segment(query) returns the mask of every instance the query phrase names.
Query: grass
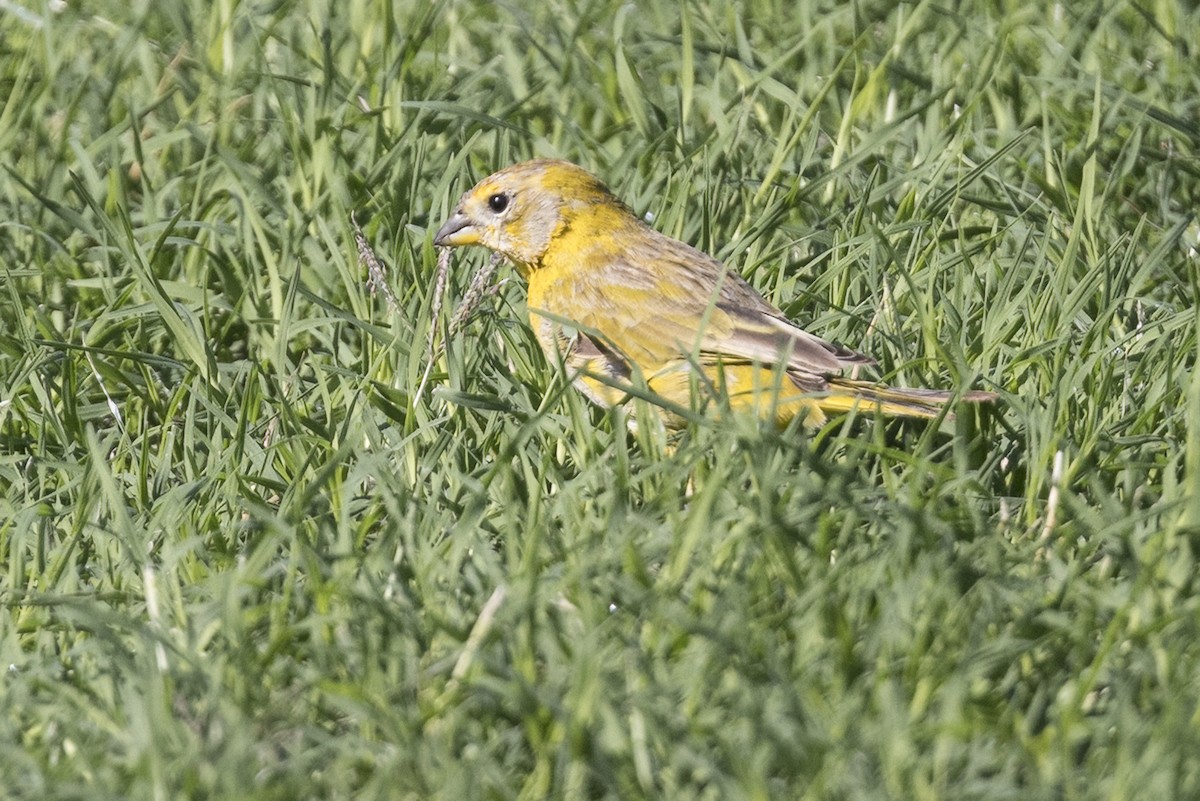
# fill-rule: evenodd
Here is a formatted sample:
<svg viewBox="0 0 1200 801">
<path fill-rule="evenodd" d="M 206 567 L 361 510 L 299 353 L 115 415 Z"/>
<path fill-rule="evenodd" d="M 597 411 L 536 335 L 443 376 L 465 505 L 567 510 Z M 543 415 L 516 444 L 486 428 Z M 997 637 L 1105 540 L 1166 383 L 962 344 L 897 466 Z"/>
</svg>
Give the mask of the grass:
<svg viewBox="0 0 1200 801">
<path fill-rule="evenodd" d="M 1172 2 L 1066 4 L 689 2 L 651 8 L 598 0 L 515 2 L 163 3 L 0 4 L 0 667 L 0 784 L 9 798 L 337 798 L 1068 799 L 1200 797 L 1200 593 L 1200 374 L 1196 373 L 1200 180 L 1200 12 Z M 905 385 L 989 387 L 1003 395 L 995 410 L 942 426 L 839 417 L 818 432 L 762 430 L 751 422 L 699 418 L 667 450 L 652 432 L 626 433 L 626 409 L 592 409 L 536 349 L 515 277 L 448 344 L 419 400 L 436 260 L 430 237 L 462 190 L 490 170 L 533 155 L 567 157 L 592 169 L 659 228 L 723 257 L 806 327 L 877 356 L 882 377 Z M 371 292 L 354 244 L 352 213 L 387 266 L 396 305 Z M 458 254 L 439 331 L 486 255 Z"/>
</svg>

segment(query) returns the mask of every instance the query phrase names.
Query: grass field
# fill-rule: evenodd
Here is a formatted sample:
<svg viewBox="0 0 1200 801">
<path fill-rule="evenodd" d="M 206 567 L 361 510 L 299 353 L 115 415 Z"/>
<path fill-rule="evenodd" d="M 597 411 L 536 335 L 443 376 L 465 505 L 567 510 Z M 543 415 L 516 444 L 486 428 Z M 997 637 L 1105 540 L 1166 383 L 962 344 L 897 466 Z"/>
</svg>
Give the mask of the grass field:
<svg viewBox="0 0 1200 801">
<path fill-rule="evenodd" d="M 545 3 L 175 0 L 55 4 L 3 0 L 0 24 L 0 796 L 16 799 L 1200 799 L 1200 373 L 1196 372 L 1200 315 L 1200 10 L 1168 0 L 1041 4 L 1002 0 L 949 3 L 549 0 Z M 855 415 L 810 432 L 700 416 L 672 440 L 590 406 L 542 356 L 525 321 L 523 285 L 513 274 L 463 328 L 445 337 L 451 313 L 486 254 L 459 252 L 436 322 L 432 235 L 462 191 L 491 170 L 531 156 L 565 157 L 591 169 L 658 228 L 723 258 L 808 329 L 876 356 L 881 378 L 907 386 L 971 386 L 1001 393 L 997 406 L 938 426 Z M 356 251 L 352 214 L 387 267 L 394 303 L 371 290 Z M 431 324 L 447 345 L 417 399 Z"/>
</svg>

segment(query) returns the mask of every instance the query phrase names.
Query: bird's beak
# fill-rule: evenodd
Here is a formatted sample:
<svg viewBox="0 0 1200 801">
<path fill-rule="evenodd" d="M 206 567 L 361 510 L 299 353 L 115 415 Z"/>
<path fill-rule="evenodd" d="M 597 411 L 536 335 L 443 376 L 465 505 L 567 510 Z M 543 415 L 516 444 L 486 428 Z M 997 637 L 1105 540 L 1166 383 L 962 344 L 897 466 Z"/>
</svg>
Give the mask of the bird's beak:
<svg viewBox="0 0 1200 801">
<path fill-rule="evenodd" d="M 438 231 L 434 238 L 434 246 L 465 246 L 479 243 L 479 235 L 477 230 L 472 226 L 471 221 L 462 211 L 456 211 L 443 225 Z"/>
</svg>

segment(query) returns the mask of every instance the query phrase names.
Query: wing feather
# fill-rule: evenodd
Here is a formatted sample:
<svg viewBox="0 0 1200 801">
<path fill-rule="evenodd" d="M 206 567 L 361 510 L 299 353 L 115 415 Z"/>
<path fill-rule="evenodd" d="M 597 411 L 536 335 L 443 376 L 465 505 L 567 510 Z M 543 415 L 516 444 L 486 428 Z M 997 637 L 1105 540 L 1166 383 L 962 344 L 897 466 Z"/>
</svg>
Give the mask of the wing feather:
<svg viewBox="0 0 1200 801">
<path fill-rule="evenodd" d="M 553 293 L 540 293 L 561 300 L 561 311 L 546 309 L 555 315 L 571 309 L 578 324 L 603 336 L 615 351 L 649 371 L 693 358 L 705 362 L 740 360 L 786 365 L 787 371 L 817 380 L 851 365 L 874 363 L 869 357 L 809 333 L 794 325 L 740 276 L 715 259 L 679 241 L 646 229 L 647 235 L 615 252 L 586 255 L 590 270 L 572 270 L 561 278 Z"/>
</svg>

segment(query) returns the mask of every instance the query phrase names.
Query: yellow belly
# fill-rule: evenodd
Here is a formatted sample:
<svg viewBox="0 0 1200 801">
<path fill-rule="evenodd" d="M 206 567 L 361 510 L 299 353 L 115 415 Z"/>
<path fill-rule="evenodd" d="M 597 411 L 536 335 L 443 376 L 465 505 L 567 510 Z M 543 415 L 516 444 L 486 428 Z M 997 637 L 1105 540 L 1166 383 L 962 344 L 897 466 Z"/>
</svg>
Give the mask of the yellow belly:
<svg viewBox="0 0 1200 801">
<path fill-rule="evenodd" d="M 688 362 L 678 362 L 645 375 L 644 388 L 650 392 L 650 400 L 661 399 L 660 415 L 667 427 L 679 427 L 684 422 L 671 408 L 700 411 L 727 408 L 736 414 L 752 414 L 783 427 L 798 415 L 802 415 L 806 426 L 820 426 L 827 418 L 820 405 L 826 396 L 801 391 L 786 377 L 775 370 L 752 364 L 694 367 Z M 589 399 L 601 406 L 608 407 L 625 401 L 631 394 L 616 382 L 598 377 L 603 374 L 579 364 L 580 369 L 574 383 Z"/>
</svg>

